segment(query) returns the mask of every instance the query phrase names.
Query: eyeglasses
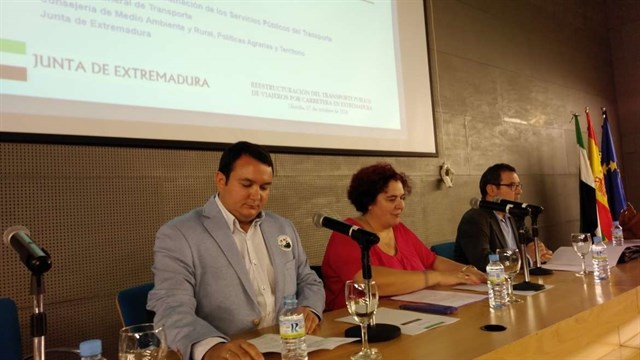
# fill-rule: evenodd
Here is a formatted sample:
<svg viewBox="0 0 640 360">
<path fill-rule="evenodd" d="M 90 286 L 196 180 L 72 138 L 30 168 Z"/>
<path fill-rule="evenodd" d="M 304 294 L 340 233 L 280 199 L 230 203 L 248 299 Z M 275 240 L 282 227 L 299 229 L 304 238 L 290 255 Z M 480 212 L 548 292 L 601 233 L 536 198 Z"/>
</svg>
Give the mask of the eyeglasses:
<svg viewBox="0 0 640 360">
<path fill-rule="evenodd" d="M 497 184 L 492 184 L 499 187 L 502 186 L 504 186 L 509 187 L 511 191 L 515 192 L 517 190 L 522 190 L 523 186 L 522 183 L 511 183 L 507 184 L 495 183 Z"/>
</svg>

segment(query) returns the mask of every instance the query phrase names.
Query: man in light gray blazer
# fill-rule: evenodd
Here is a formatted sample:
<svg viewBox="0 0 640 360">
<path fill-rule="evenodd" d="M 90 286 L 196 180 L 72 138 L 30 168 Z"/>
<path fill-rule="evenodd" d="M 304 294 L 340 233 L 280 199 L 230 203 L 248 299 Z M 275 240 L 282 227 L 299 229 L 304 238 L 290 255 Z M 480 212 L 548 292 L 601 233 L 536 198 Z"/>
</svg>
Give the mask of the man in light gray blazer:
<svg viewBox="0 0 640 360">
<path fill-rule="evenodd" d="M 277 215 L 264 211 L 273 177 L 273 164 L 269 153 L 262 147 L 246 142 L 239 142 L 231 146 L 223 153 L 216 176 L 217 195 L 212 197 L 204 206 L 172 220 L 161 227 L 156 236 L 153 268 L 155 285 L 148 298 L 148 308 L 156 313 L 155 324 L 164 326 L 170 347 L 179 351 L 184 359 L 263 359 L 255 346 L 245 340 L 229 340 L 236 334 L 276 324 L 285 296 L 295 294 L 304 317 L 307 332 L 313 331 L 319 323 L 324 306 L 325 298 L 322 282 L 310 268 L 297 231 L 291 222 Z"/>
</svg>

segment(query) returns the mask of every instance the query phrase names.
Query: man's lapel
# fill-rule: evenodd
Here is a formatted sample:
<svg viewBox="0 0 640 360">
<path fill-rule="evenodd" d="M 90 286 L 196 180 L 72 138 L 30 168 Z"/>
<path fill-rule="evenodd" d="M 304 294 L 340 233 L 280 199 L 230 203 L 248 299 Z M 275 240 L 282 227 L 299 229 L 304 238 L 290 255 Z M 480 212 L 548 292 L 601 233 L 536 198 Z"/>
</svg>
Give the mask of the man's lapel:
<svg viewBox="0 0 640 360">
<path fill-rule="evenodd" d="M 502 248 L 508 248 L 508 246 L 506 238 L 501 228 L 499 220 L 494 212 L 492 211 L 491 221 L 491 225 L 493 229 L 493 230 L 497 235 L 498 240 L 497 249 Z"/>
<path fill-rule="evenodd" d="M 292 240 L 285 234 L 278 234 L 276 228 L 272 222 L 272 220 L 266 216 L 260 224 L 260 227 L 274 271 L 275 292 L 274 293 L 275 299 L 280 299 L 284 298 L 284 277 L 283 279 L 284 272 L 279 270 L 284 268 L 285 264 L 285 259 L 282 255 L 288 239 L 289 246 L 292 246 Z"/>
<path fill-rule="evenodd" d="M 219 246 L 231 265 L 237 275 L 240 279 L 250 297 L 255 301 L 256 297 L 250 279 L 249 275 L 232 234 L 224 217 L 213 196 L 205 205 L 203 211 L 203 219 L 202 221 L 204 226 L 210 234 L 212 238 Z"/>
</svg>

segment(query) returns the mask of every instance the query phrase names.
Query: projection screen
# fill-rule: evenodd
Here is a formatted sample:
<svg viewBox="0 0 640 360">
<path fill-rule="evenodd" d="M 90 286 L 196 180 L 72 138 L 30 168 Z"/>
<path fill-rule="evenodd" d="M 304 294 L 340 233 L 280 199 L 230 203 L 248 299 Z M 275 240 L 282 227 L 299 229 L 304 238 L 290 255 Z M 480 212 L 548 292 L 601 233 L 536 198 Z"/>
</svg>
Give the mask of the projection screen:
<svg viewBox="0 0 640 360">
<path fill-rule="evenodd" d="M 273 1 L 102 0 L 85 1 L 0 1 L 0 130 L 5 138 L 43 134 L 76 136 L 93 139 L 119 139 L 131 143 L 158 140 L 223 144 L 246 140 L 273 147 L 314 152 L 361 152 L 375 154 L 436 155 L 436 149 L 423 1 L 396 1 L 357 0 Z"/>
</svg>

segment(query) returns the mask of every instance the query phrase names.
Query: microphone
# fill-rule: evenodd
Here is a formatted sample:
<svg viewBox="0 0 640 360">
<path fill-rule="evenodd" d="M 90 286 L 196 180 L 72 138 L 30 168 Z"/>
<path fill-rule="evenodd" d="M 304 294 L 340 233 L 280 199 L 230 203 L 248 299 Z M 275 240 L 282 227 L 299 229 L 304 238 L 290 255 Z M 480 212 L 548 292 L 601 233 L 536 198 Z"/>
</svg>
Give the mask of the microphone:
<svg viewBox="0 0 640 360">
<path fill-rule="evenodd" d="M 6 245 L 12 247 L 18 254 L 23 264 L 32 272 L 40 275 L 48 271 L 52 265 L 51 259 L 47 252 L 39 247 L 29 236 L 30 234 L 29 230 L 23 226 L 13 226 L 6 230 L 3 235 L 3 240 Z"/>
<path fill-rule="evenodd" d="M 369 260 L 369 252 L 371 247 L 377 244 L 380 240 L 377 234 L 361 228 L 327 216 L 322 213 L 315 213 L 312 218 L 316 227 L 323 227 L 347 236 L 356 241 L 359 245 L 361 254 L 362 272 L 362 276 L 366 284 L 370 283 L 372 276 L 372 272 Z M 395 325 L 378 323 L 373 326 L 371 324 L 367 325 L 369 340 L 371 342 L 387 341 L 400 336 L 401 332 L 399 327 Z M 345 337 L 361 337 L 361 328 L 359 324 L 345 329 Z M 368 285 L 365 285 L 365 292 L 369 291 Z"/>
<path fill-rule="evenodd" d="M 361 228 L 327 216 L 321 213 L 315 213 L 313 216 L 313 222 L 317 228 L 323 227 L 342 234 L 348 236 L 359 243 L 362 246 L 370 247 L 377 244 L 380 240 L 377 234 Z"/>
<path fill-rule="evenodd" d="M 483 200 L 480 200 L 476 198 L 471 198 L 470 203 L 471 207 L 476 208 L 480 208 L 507 213 L 514 216 L 519 217 L 524 217 L 530 215 L 530 209 L 520 206 L 516 206 L 513 204 Z M 522 203 L 514 202 L 513 203 L 522 205 Z"/>
<path fill-rule="evenodd" d="M 503 204 L 508 204 L 512 205 L 516 207 L 520 207 L 529 209 L 532 215 L 537 215 L 541 214 L 544 210 L 545 209 L 541 206 L 536 205 L 532 204 L 524 203 L 508 200 L 499 198 L 496 198 L 492 201 Z"/>
</svg>

